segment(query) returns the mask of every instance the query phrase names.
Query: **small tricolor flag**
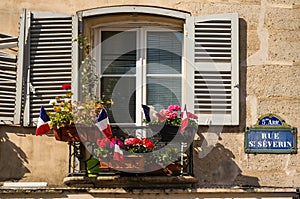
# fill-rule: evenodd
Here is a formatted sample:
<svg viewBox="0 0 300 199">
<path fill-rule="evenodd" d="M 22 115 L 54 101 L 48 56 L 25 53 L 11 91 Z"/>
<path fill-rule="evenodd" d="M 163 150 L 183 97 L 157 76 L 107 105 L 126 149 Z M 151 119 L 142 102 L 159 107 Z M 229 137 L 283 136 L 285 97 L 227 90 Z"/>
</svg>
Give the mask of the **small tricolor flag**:
<svg viewBox="0 0 300 199">
<path fill-rule="evenodd" d="M 114 149 L 114 155 L 113 159 L 121 162 L 124 162 L 124 159 L 123 152 L 120 148 L 118 144 L 115 144 Z"/>
<path fill-rule="evenodd" d="M 152 121 L 151 120 L 150 115 L 150 108 L 146 105 L 142 104 L 142 106 L 147 123 L 148 122 Z"/>
<path fill-rule="evenodd" d="M 188 117 L 187 113 L 186 106 L 185 107 L 183 113 L 181 126 L 180 129 L 181 134 L 183 134 L 185 129 L 188 125 Z"/>
<path fill-rule="evenodd" d="M 43 106 L 41 106 L 40 110 L 40 114 L 38 120 L 36 132 L 36 136 L 37 136 L 41 135 L 46 134 L 51 131 L 51 129 L 49 123 L 51 121 L 45 110 Z"/>
<path fill-rule="evenodd" d="M 104 135 L 105 136 L 108 138 L 111 138 L 112 136 L 112 132 L 108 117 L 107 111 L 103 108 L 101 112 L 98 117 L 96 124 L 95 124 Z"/>
</svg>

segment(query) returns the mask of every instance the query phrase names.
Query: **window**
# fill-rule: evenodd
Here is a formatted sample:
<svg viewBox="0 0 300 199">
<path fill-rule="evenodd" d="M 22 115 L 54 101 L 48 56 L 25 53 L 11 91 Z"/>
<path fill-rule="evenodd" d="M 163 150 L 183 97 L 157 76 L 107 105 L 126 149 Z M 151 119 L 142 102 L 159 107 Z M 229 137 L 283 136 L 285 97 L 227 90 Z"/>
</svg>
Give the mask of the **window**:
<svg viewBox="0 0 300 199">
<path fill-rule="evenodd" d="M 118 123 L 140 124 L 142 116 L 140 104 L 159 104 L 163 106 L 173 103 L 186 104 L 188 111 L 198 113 L 200 125 L 239 125 L 238 50 L 238 14 L 227 14 L 204 16 L 193 16 L 185 12 L 154 7 L 140 6 L 115 6 L 81 11 L 75 16 L 42 12 L 36 12 L 24 11 L 20 25 L 19 48 L 19 66 L 24 72 L 23 80 L 24 84 L 24 104 L 18 108 L 23 112 L 23 125 L 29 126 L 34 125 L 39 113 L 39 108 L 42 104 L 46 106 L 53 97 L 61 93 L 61 83 L 73 83 L 74 99 L 77 99 L 79 56 L 77 43 L 71 40 L 79 35 L 79 25 L 85 29 L 84 33 L 96 38 L 96 42 L 103 44 L 96 54 L 100 73 L 102 74 L 100 89 L 108 93 L 119 94 L 111 91 L 116 87 L 117 80 L 121 79 L 126 92 L 114 99 L 120 101 L 120 107 L 116 110 L 128 112 L 128 117 L 118 118 Z M 144 23 L 136 19 L 141 15 L 145 15 L 149 20 Z M 166 31 L 164 24 L 172 24 L 177 28 L 170 28 Z M 121 106 L 124 102 L 122 97 L 127 98 L 127 106 Z M 124 26 L 111 26 L 115 22 Z M 119 17 L 120 13 L 125 17 Z M 97 32 L 91 32 L 93 28 Z M 17 83 L 21 85 L 22 81 Z"/>
<path fill-rule="evenodd" d="M 166 108 L 170 104 L 181 104 L 182 80 L 182 32 L 168 29 L 164 29 L 157 27 L 140 27 L 138 28 L 124 30 L 117 28 L 112 29 L 102 28 L 97 29 L 97 40 L 96 44 L 100 46 L 96 56 L 98 59 L 98 66 L 101 76 L 101 84 L 100 88 L 101 92 L 113 99 L 114 102 L 110 119 L 111 123 L 126 124 L 142 124 L 141 104 L 146 104 L 155 106 L 158 110 L 163 107 Z"/>
</svg>

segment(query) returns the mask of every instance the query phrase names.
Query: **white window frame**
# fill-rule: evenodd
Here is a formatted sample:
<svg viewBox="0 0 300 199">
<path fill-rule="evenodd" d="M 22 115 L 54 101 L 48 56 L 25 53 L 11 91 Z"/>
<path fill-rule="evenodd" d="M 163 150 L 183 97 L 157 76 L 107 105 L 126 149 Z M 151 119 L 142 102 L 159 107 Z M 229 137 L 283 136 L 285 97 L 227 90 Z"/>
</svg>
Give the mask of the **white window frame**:
<svg viewBox="0 0 300 199">
<path fill-rule="evenodd" d="M 131 77 L 136 77 L 136 121 L 134 125 L 139 126 L 142 126 L 144 117 L 141 106 L 141 104 L 147 104 L 147 92 L 146 88 L 147 84 L 147 77 L 182 77 L 182 86 L 181 84 L 182 91 L 181 104 L 185 103 L 184 99 L 185 91 L 183 83 L 184 82 L 183 78 L 184 64 L 183 58 L 184 50 L 184 38 L 182 44 L 182 55 L 181 70 L 181 74 L 147 74 L 147 63 L 146 50 L 141 51 L 137 50 L 136 65 L 136 74 L 128 75 L 127 73 L 126 76 Z M 147 33 L 150 32 L 168 31 L 173 32 L 183 32 L 182 29 L 176 28 L 172 30 L 168 29 L 164 29 L 156 26 L 151 26 L 147 25 L 138 27 L 126 27 L 126 22 L 120 26 L 118 23 L 119 28 L 113 27 L 109 27 L 109 25 L 99 26 L 94 27 L 93 31 L 94 35 L 94 46 L 98 46 L 93 52 L 96 59 L 97 72 L 100 74 L 100 78 L 105 77 L 119 77 L 124 76 L 124 74 L 116 75 L 102 74 L 101 67 L 101 45 L 96 45 L 101 43 L 101 31 L 136 31 L 137 40 L 137 44 L 136 49 L 146 49 L 147 45 Z M 123 126 L 122 125 L 128 126 L 133 125 L 132 123 L 114 123 L 113 125 Z M 100 90 L 101 86 L 101 80 L 99 83 L 98 96 L 101 92 Z"/>
</svg>

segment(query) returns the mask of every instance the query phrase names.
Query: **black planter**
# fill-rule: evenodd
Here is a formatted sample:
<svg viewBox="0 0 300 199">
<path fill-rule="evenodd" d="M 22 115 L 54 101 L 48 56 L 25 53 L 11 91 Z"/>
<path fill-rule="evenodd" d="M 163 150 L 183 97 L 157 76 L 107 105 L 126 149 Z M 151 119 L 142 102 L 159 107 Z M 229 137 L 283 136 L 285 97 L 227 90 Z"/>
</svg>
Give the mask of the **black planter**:
<svg viewBox="0 0 300 199">
<path fill-rule="evenodd" d="M 182 135 L 180 131 L 180 126 L 174 126 L 158 124 L 154 124 L 149 126 L 152 131 L 156 133 L 161 137 L 161 141 L 164 142 L 168 142 L 172 141 L 175 137 L 177 134 L 176 140 L 179 141 L 183 141 L 192 140 L 197 130 L 195 127 L 190 126 L 186 127 L 185 131 Z"/>
</svg>

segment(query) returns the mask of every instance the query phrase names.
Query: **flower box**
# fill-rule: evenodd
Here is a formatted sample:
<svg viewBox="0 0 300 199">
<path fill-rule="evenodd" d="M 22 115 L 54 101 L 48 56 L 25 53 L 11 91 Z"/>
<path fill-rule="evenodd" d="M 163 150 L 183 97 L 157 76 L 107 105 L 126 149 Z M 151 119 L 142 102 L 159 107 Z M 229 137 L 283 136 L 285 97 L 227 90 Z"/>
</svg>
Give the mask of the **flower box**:
<svg viewBox="0 0 300 199">
<path fill-rule="evenodd" d="M 61 127 L 58 129 L 53 129 L 55 139 L 59 141 L 68 142 L 80 142 L 80 138 L 77 131 L 75 126 L 70 126 L 68 127 Z"/>
<path fill-rule="evenodd" d="M 154 132 L 159 134 L 158 135 L 161 137 L 161 141 L 165 142 L 169 142 L 172 141 L 178 132 L 179 131 L 179 127 L 177 126 L 166 125 L 156 124 L 152 124 L 154 125 L 149 125 L 150 129 Z"/>
<path fill-rule="evenodd" d="M 98 127 L 94 126 L 76 125 L 76 128 L 81 142 L 94 142 L 94 144 L 99 137 L 100 135 L 100 129 L 99 131 Z"/>
<path fill-rule="evenodd" d="M 197 130 L 194 126 L 190 126 L 186 127 L 184 132 L 182 135 L 180 131 L 180 126 L 173 126 L 165 124 L 166 125 L 156 124 L 151 124 L 149 126 L 152 131 L 156 133 L 161 137 L 161 141 L 164 142 L 171 142 L 175 137 L 178 133 L 178 140 L 182 141 L 185 140 L 189 140 L 193 139 L 195 134 Z"/>
<path fill-rule="evenodd" d="M 104 171 L 110 171 L 114 170 L 119 171 L 133 173 L 137 173 L 144 172 L 145 170 L 145 162 L 143 156 L 139 155 L 124 155 L 124 162 L 119 161 L 111 159 L 100 159 L 100 168 Z"/>
</svg>

